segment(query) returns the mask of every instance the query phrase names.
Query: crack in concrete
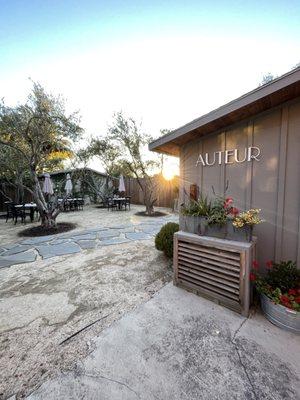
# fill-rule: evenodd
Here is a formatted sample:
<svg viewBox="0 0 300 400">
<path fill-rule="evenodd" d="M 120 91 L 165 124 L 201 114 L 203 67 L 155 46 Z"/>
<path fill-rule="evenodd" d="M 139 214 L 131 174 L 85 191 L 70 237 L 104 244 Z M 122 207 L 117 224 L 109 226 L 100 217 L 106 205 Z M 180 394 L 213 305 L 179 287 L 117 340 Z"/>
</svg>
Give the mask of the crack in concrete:
<svg viewBox="0 0 300 400">
<path fill-rule="evenodd" d="M 116 383 L 127 388 L 130 391 L 136 395 L 138 399 L 140 399 L 140 395 L 133 389 L 125 383 L 118 380 L 103 376 L 104 375 L 98 375 L 91 374 L 84 372 L 83 371 L 82 375 L 95 379 L 101 379 L 106 380 L 111 382 Z"/>
<path fill-rule="evenodd" d="M 233 337 L 232 335 L 231 343 L 232 343 L 237 354 L 239 359 L 239 361 L 242 367 L 246 377 L 251 387 L 252 391 L 252 392 L 256 400 L 259 400 L 259 397 L 257 396 L 255 388 L 253 383 L 249 375 L 246 367 L 242 360 L 241 354 L 240 353 L 239 348 L 236 342 L 235 341 L 236 337 L 244 325 L 251 317 L 251 314 L 250 316 L 244 319 L 234 333 Z"/>
</svg>

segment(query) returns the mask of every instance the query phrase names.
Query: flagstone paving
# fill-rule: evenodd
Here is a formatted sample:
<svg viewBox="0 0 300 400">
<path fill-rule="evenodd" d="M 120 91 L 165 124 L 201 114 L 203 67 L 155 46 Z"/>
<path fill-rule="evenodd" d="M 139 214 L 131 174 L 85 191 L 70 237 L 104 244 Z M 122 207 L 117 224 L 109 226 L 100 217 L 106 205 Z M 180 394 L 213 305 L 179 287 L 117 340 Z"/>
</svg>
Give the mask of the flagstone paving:
<svg viewBox="0 0 300 400">
<path fill-rule="evenodd" d="M 82 251 L 102 246 L 106 246 L 133 241 L 146 240 L 153 238 L 164 224 L 168 222 L 178 222 L 178 216 L 174 215 L 168 215 L 161 218 L 146 218 L 142 222 L 122 224 L 108 227 L 98 227 L 88 228 L 78 232 L 73 233 L 69 233 L 24 239 L 17 243 L 2 245 L 0 252 L 0 267 L 7 267 L 17 264 L 32 262 L 39 258 L 46 259 L 58 256 L 81 252 Z"/>
</svg>

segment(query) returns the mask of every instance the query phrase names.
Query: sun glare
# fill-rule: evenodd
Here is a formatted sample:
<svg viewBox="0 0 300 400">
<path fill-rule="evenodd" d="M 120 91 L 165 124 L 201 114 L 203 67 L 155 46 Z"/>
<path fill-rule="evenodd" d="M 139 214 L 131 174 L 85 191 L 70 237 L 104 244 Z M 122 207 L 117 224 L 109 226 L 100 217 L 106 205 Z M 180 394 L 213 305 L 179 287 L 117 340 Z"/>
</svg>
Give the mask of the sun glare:
<svg viewBox="0 0 300 400">
<path fill-rule="evenodd" d="M 168 180 L 172 180 L 173 179 L 175 175 L 175 171 L 169 168 L 168 169 L 164 169 L 162 173 L 162 174 L 164 178 L 164 179 Z"/>
</svg>

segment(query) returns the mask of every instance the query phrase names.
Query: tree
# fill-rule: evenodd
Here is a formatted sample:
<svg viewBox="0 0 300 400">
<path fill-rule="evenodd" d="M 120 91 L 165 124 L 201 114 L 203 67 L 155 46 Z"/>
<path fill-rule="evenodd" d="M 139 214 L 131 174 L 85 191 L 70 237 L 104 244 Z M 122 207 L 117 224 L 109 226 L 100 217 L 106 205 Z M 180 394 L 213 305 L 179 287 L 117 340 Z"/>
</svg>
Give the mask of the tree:
<svg viewBox="0 0 300 400">
<path fill-rule="evenodd" d="M 60 166 L 63 159 L 72 156 L 71 142 L 79 138 L 82 131 L 79 125 L 79 120 L 77 112 L 66 116 L 64 101 L 61 97 L 55 97 L 47 93 L 40 84 L 33 82 L 33 88 L 25 104 L 14 107 L 7 107 L 2 100 L 0 104 L 0 151 L 2 155 L 0 159 L 1 170 L 4 179 L 16 187 L 16 179 L 21 188 L 31 193 L 37 205 L 41 218 L 41 224 L 46 227 L 52 227 L 56 225 L 56 219 L 62 208 L 56 201 L 51 206 L 47 203 L 38 178 L 39 174 Z M 6 159 L 2 154 L 10 153 L 10 160 Z"/>
<path fill-rule="evenodd" d="M 274 80 L 275 78 L 276 80 L 276 76 L 275 76 L 269 72 L 268 73 L 264 75 L 262 81 L 261 81 L 259 86 L 262 86 Z"/>
<path fill-rule="evenodd" d="M 122 113 L 119 112 L 114 114 L 113 121 L 105 137 L 92 139 L 86 150 L 85 154 L 90 157 L 94 156 L 98 157 L 104 166 L 107 174 L 111 176 L 120 176 L 120 174 L 127 176 L 135 177 L 143 193 L 143 197 L 146 208 L 146 214 L 151 215 L 154 211 L 154 205 L 156 201 L 156 183 L 152 176 L 155 170 L 161 164 L 157 156 L 157 160 L 151 159 L 146 156 L 148 154 L 147 146 L 151 139 L 149 135 L 143 134 L 134 119 L 130 118 L 126 119 Z"/>
</svg>

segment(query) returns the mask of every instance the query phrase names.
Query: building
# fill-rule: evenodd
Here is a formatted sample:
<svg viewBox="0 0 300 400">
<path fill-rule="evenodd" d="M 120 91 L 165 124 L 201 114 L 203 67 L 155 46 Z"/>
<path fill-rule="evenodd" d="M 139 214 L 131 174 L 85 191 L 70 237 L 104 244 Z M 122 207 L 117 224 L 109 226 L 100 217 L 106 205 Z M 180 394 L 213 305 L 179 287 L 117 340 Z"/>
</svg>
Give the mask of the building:
<svg viewBox="0 0 300 400">
<path fill-rule="evenodd" d="M 190 193 L 191 185 L 197 185 L 201 191 L 208 195 L 212 195 L 212 186 L 217 194 L 224 195 L 228 183 L 227 195 L 232 196 L 241 209 L 260 208 L 265 222 L 256 228 L 255 233 L 258 238 L 258 258 L 261 263 L 267 260 L 295 260 L 300 268 L 300 93 L 300 67 L 290 72 L 185 125 L 151 143 L 150 150 L 180 157 L 180 203 L 188 201 L 186 193 Z"/>
<path fill-rule="evenodd" d="M 65 186 L 67 174 L 69 174 L 71 178 L 73 186 L 72 194 L 76 197 L 84 197 L 87 204 L 91 202 L 102 201 L 97 194 L 97 191 L 102 192 L 104 196 L 108 188 L 112 187 L 114 183 L 114 179 L 107 176 L 107 174 L 94 170 L 90 168 L 85 167 L 83 168 L 78 168 L 55 171 L 56 172 L 50 172 L 50 176 L 53 183 L 55 195 L 56 194 L 62 197 L 65 193 Z M 43 179 L 43 173 L 40 178 Z"/>
</svg>

